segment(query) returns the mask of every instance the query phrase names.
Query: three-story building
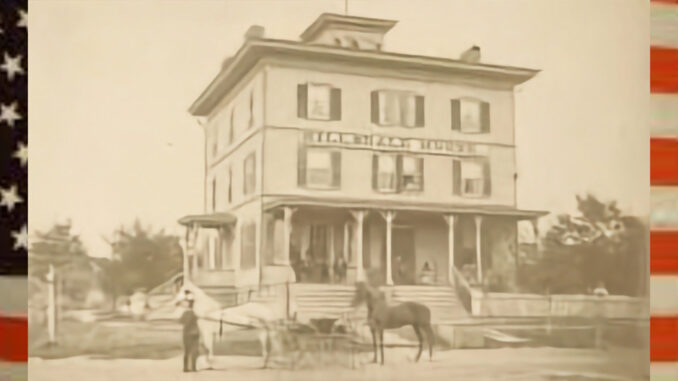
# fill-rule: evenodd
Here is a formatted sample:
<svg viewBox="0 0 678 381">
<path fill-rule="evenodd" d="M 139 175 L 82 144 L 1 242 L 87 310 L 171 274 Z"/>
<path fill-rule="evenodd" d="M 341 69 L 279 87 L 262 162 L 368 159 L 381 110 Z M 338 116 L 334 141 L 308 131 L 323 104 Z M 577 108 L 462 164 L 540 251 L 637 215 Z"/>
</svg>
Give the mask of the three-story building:
<svg viewBox="0 0 678 381">
<path fill-rule="evenodd" d="M 509 273 L 514 269 L 517 252 L 517 220 L 537 218 L 545 213 L 517 209 L 514 104 L 514 87 L 534 77 L 536 70 L 479 63 L 480 50 L 472 47 L 460 60 L 392 53 L 382 50 L 383 37 L 397 22 L 323 13 L 295 42 L 265 38 L 262 27 L 251 27 L 239 52 L 224 62 L 223 69 L 189 109 L 193 116 L 205 118 L 205 214 L 215 222 L 202 241 L 205 248 L 190 261 L 190 276 L 197 285 L 247 287 L 285 282 L 350 283 L 369 277 L 385 285 L 411 284 L 447 284 L 454 281 L 454 269 L 471 268 L 479 281 L 490 268 Z"/>
</svg>

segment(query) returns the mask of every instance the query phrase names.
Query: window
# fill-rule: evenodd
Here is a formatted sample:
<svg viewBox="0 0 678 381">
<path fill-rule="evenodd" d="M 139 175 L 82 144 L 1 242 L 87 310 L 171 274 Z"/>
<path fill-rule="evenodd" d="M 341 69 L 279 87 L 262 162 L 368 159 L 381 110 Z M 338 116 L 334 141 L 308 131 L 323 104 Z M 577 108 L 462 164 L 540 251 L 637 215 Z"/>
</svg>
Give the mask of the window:
<svg viewBox="0 0 678 381">
<path fill-rule="evenodd" d="M 230 204 L 232 201 L 232 169 L 233 168 L 229 167 L 228 176 L 228 195 L 228 203 Z"/>
<path fill-rule="evenodd" d="M 255 153 L 251 153 L 251 154 L 247 156 L 244 162 L 243 195 L 248 195 L 253 193 L 255 189 L 256 185 L 256 168 Z"/>
<path fill-rule="evenodd" d="M 376 191 L 383 192 L 418 191 L 423 190 L 423 159 L 417 157 L 387 154 L 381 154 L 373 156 L 373 187 Z"/>
<path fill-rule="evenodd" d="M 407 190 L 415 190 L 419 191 L 423 189 L 423 159 L 408 156 L 404 156 L 402 159 L 402 168 L 401 179 L 402 189 Z"/>
<path fill-rule="evenodd" d="M 375 162 L 374 167 L 376 185 L 375 183 L 375 189 L 382 192 L 396 192 L 398 183 L 397 180 L 398 176 L 397 171 L 397 155 L 375 155 L 374 158 Z"/>
<path fill-rule="evenodd" d="M 340 187 L 341 175 L 341 152 L 323 149 L 302 147 L 299 152 L 298 175 L 298 179 L 299 185 L 311 188 L 320 188 L 335 189 Z"/>
<path fill-rule="evenodd" d="M 341 120 L 341 89 L 334 88 L 330 85 L 324 84 L 317 84 L 309 83 L 298 85 L 298 117 L 311 120 Z"/>
<path fill-rule="evenodd" d="M 253 127 L 255 123 L 254 116 L 254 91 L 252 90 L 250 91 L 249 102 L 249 119 L 248 128 L 252 128 Z"/>
<path fill-rule="evenodd" d="M 242 225 L 241 230 L 241 254 L 240 265 L 241 269 L 251 269 L 256 267 L 256 223 L 247 223 Z"/>
<path fill-rule="evenodd" d="M 465 133 L 486 133 L 490 132 L 490 124 L 489 103 L 470 98 L 463 98 L 461 99 L 453 99 L 451 104 L 452 114 L 452 129 Z"/>
<path fill-rule="evenodd" d="M 212 183 L 212 210 L 213 212 L 216 211 L 216 191 L 217 193 L 216 184 L 216 178 L 213 178 Z"/>
<path fill-rule="evenodd" d="M 424 97 L 409 92 L 382 90 L 380 91 L 373 91 L 371 96 L 372 122 L 382 126 L 393 126 L 416 127 L 424 126 Z"/>
<path fill-rule="evenodd" d="M 235 113 L 234 109 L 232 109 L 230 115 L 230 122 L 228 134 L 228 140 L 229 146 L 232 142 L 233 144 L 234 136 L 234 113 Z"/>
<path fill-rule="evenodd" d="M 491 182 L 489 161 L 486 159 L 482 160 L 474 159 L 461 160 L 455 159 L 453 163 L 453 190 L 455 194 L 472 197 L 489 196 L 491 192 Z"/>
</svg>

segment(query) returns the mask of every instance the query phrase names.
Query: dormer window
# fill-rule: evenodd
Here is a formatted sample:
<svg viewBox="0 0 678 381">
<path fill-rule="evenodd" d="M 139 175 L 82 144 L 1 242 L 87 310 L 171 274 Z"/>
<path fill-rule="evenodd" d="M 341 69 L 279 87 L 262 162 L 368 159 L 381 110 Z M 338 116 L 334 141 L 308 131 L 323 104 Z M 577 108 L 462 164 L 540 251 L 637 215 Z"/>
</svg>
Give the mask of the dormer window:
<svg viewBox="0 0 678 381">
<path fill-rule="evenodd" d="M 341 89 L 335 88 L 328 84 L 322 84 L 309 83 L 298 85 L 298 117 L 310 120 L 323 120 L 328 121 L 341 119 Z"/>
</svg>

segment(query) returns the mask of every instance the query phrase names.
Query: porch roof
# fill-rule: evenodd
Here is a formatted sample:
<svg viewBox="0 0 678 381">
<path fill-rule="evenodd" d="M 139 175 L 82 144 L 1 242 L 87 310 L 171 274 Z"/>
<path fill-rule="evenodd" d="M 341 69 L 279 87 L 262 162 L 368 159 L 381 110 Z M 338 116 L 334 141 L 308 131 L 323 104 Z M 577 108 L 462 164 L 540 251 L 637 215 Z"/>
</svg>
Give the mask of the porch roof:
<svg viewBox="0 0 678 381">
<path fill-rule="evenodd" d="M 448 203 L 436 203 L 416 201 L 361 199 L 333 198 L 318 198 L 305 196 L 301 197 L 291 196 L 287 197 L 278 197 L 264 202 L 264 209 L 268 210 L 279 207 L 286 206 L 297 207 L 304 206 L 372 210 L 416 211 L 449 214 L 463 214 L 514 217 L 518 219 L 531 219 L 547 215 L 549 211 L 533 210 L 524 210 L 502 205 L 464 205 Z"/>
<path fill-rule="evenodd" d="M 236 223 L 237 219 L 233 214 L 227 213 L 211 213 L 213 214 L 190 215 L 185 216 L 178 220 L 179 224 L 185 226 L 189 226 L 196 224 L 202 228 L 218 228 L 224 226 L 230 225 Z"/>
</svg>

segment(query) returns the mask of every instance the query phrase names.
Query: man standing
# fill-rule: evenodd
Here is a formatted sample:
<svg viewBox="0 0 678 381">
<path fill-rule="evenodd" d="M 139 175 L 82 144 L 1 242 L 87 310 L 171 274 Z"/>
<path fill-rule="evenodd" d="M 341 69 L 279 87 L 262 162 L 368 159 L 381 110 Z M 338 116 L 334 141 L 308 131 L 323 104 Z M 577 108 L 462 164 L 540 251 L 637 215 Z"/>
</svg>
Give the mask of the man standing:
<svg viewBox="0 0 678 381">
<path fill-rule="evenodd" d="M 187 308 L 180 318 L 180 322 L 183 326 L 184 361 L 184 372 L 193 372 L 197 371 L 196 367 L 197 359 L 199 355 L 200 343 L 200 332 L 198 326 L 198 318 L 193 309 L 194 299 L 192 294 L 190 291 L 186 291 L 185 296 L 186 298 Z"/>
</svg>

